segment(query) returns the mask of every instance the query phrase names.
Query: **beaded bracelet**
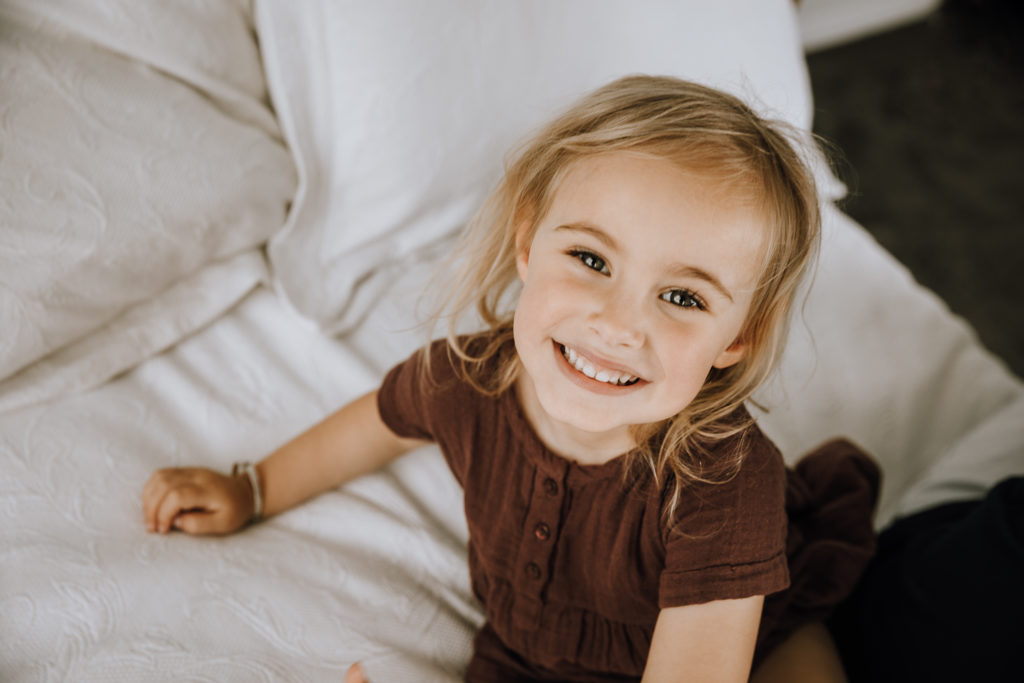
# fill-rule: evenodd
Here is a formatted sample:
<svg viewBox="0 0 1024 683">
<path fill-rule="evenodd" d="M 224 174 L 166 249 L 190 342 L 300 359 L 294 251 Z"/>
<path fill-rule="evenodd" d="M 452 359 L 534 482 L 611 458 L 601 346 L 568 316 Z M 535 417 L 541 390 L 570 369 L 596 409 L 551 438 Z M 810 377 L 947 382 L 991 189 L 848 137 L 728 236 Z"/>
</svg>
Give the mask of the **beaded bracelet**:
<svg viewBox="0 0 1024 683">
<path fill-rule="evenodd" d="M 248 478 L 253 494 L 253 513 L 249 521 L 253 523 L 260 521 L 263 513 L 263 500 L 261 487 L 258 472 L 255 466 L 249 461 L 235 463 L 232 467 L 232 476 L 237 477 L 240 473 L 244 473 Z"/>
</svg>

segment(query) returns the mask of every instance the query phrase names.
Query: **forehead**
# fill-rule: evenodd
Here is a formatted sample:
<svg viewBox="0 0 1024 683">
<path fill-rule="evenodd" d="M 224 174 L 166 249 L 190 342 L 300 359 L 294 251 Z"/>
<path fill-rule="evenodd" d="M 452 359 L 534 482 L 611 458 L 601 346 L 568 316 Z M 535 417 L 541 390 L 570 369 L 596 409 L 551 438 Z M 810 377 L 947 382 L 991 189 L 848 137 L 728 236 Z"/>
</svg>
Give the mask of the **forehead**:
<svg viewBox="0 0 1024 683">
<path fill-rule="evenodd" d="M 686 167 L 663 158 L 630 152 L 615 152 L 588 156 L 576 161 L 569 167 L 554 193 L 549 211 L 541 225 L 551 229 L 570 223 L 587 223 L 608 234 L 626 256 L 642 258 L 651 266 L 668 267 L 672 261 L 706 269 L 713 267 L 736 287 L 750 287 L 758 279 L 768 238 L 768 221 L 766 212 L 748 187 L 724 180 L 717 174 Z"/>
</svg>

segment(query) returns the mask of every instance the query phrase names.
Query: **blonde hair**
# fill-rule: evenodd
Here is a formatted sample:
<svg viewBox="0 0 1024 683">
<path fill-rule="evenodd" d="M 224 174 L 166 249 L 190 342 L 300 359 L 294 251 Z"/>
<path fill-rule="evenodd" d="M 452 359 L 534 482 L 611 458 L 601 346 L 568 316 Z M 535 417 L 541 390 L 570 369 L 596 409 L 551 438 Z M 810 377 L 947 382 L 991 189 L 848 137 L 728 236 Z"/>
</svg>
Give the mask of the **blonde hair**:
<svg viewBox="0 0 1024 683">
<path fill-rule="evenodd" d="M 568 170 L 579 159 L 606 152 L 629 151 L 667 159 L 718 180 L 764 211 L 769 234 L 757 290 L 737 341 L 748 345 L 746 356 L 730 368 L 712 370 L 699 393 L 682 412 L 660 425 L 634 427 L 638 447 L 631 472 L 644 463 L 659 484 L 673 480 L 669 511 L 674 510 L 682 488 L 690 481 L 718 482 L 738 471 L 743 450 L 740 444 L 731 456 L 714 461 L 707 457 L 715 443 L 745 431 L 750 422 L 730 419 L 777 365 L 787 335 L 789 312 L 799 284 L 815 259 L 821 225 L 814 177 L 799 152 L 799 137 L 790 126 L 762 119 L 738 98 L 700 85 L 669 77 L 631 76 L 613 82 L 589 94 L 529 140 L 507 166 L 505 176 L 466 230 L 452 258 L 453 286 L 442 305 L 449 319 L 447 339 L 464 377 L 485 394 L 494 395 L 511 388 L 522 368 L 515 353 L 502 353 L 512 340 L 512 322 L 519 281 L 515 266 L 517 230 L 525 225 L 528 244 Z M 474 310 L 487 330 L 467 337 L 456 334 L 462 322 Z"/>
</svg>

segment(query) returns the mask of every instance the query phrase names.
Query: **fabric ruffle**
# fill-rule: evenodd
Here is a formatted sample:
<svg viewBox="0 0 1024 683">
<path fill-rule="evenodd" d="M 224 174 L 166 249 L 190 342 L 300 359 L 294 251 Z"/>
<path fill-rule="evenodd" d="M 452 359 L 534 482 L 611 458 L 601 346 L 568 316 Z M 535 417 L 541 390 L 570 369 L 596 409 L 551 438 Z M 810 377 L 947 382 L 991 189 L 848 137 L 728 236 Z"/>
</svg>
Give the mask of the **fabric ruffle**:
<svg viewBox="0 0 1024 683">
<path fill-rule="evenodd" d="M 807 455 L 788 471 L 786 502 L 788 521 L 787 552 L 791 583 L 788 589 L 766 597 L 754 660 L 755 667 L 763 657 L 795 630 L 806 623 L 825 620 L 834 608 L 851 593 L 875 551 L 875 534 L 872 521 L 880 485 L 880 469 L 870 457 L 848 440 L 838 439 L 823 444 Z"/>
<path fill-rule="evenodd" d="M 584 661 L 597 670 L 608 672 L 607 677 L 623 676 L 625 680 L 637 679 L 642 672 L 651 643 L 652 623 L 625 623 L 605 618 L 587 609 L 558 604 L 548 605 L 536 603 L 537 619 L 547 625 L 543 631 L 532 629 L 518 623 L 512 616 L 530 612 L 526 605 L 513 603 L 529 599 L 516 595 L 508 583 L 500 580 L 490 586 L 488 594 L 491 636 L 500 642 L 499 633 L 509 634 L 522 648 L 521 655 L 531 663 L 522 666 L 531 671 L 536 680 L 577 680 L 591 680 L 587 670 L 574 666 L 573 661 Z"/>
</svg>

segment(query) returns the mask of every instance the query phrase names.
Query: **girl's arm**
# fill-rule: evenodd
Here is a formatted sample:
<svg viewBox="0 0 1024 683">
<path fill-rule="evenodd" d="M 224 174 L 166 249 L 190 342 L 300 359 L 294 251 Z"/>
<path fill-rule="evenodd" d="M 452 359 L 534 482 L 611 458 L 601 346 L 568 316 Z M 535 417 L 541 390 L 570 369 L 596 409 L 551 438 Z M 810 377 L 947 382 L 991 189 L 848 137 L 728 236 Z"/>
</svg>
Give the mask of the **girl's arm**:
<svg viewBox="0 0 1024 683">
<path fill-rule="evenodd" d="M 662 609 L 657 620 L 648 659 L 643 678 L 644 683 L 682 681 L 693 683 L 708 681 L 745 683 L 749 677 L 764 596 L 754 596 L 742 599 L 713 601 L 709 603 Z"/>
<path fill-rule="evenodd" d="M 393 434 L 380 417 L 374 391 L 350 403 L 280 448 L 256 465 L 264 500 L 264 515 L 269 516 L 286 510 L 316 495 L 377 469 L 424 442 L 400 438 Z M 150 531 L 165 533 L 174 527 L 190 533 L 206 534 L 229 533 L 241 527 L 252 517 L 253 507 L 252 491 L 246 478 L 229 476 L 203 468 L 178 468 L 157 471 L 150 479 L 143 490 L 143 506 L 146 525 Z"/>
<path fill-rule="evenodd" d="M 376 470 L 412 449 L 428 442 L 397 437 L 382 421 L 377 406 L 377 392 L 373 391 L 354 401 L 286 444 L 256 465 L 263 486 L 264 514 L 270 516 L 288 509 L 318 494 Z"/>
</svg>

